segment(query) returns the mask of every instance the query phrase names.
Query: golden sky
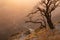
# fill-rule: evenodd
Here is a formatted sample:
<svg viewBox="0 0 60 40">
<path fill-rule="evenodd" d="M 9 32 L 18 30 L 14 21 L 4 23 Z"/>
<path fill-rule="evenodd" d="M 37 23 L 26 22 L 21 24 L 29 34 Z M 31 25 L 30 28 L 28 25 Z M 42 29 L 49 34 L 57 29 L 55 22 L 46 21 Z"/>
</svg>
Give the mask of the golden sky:
<svg viewBox="0 0 60 40">
<path fill-rule="evenodd" d="M 16 29 L 16 27 L 18 27 L 19 25 L 17 25 L 19 21 L 20 22 L 20 24 L 23 24 L 21 23 L 21 20 L 23 20 L 23 19 L 27 13 L 31 10 L 34 6 L 36 4 L 36 2 L 39 2 L 34 0 L 0 0 L 0 35 L 1 37 L 0 40 L 4 39 L 5 40 L 4 38 L 7 37 L 9 32 L 11 32 L 14 31 L 14 29 Z M 8 31 L 10 31 L 8 32 Z M 11 29 L 12 28 L 12 29 Z M 11 30 L 10 29 L 11 29 Z M 7 32 L 8 32 L 8 33 Z M 6 35 L 7 34 L 7 35 Z M 6 36 L 5 35 L 6 35 Z M 4 37 L 5 36 L 5 37 Z"/>
<path fill-rule="evenodd" d="M 17 20 L 18 21 L 24 20 L 23 19 L 27 13 L 27 11 L 28 13 L 30 9 L 31 10 L 34 5 L 34 3 L 35 5 L 37 1 L 33 0 L 35 1 L 31 0 L 0 0 L 0 25 L 1 29 L 0 30 L 2 30 L 6 27 L 9 27 L 10 25 L 17 24 Z"/>
<path fill-rule="evenodd" d="M 17 19 L 21 19 L 22 21 L 23 16 L 24 18 L 26 14 L 35 6 L 38 1 L 39 0 L 0 0 L 0 16 L 1 16 L 0 20 L 4 19 L 4 20 L 8 19 L 7 20 L 13 21 Z M 54 13 L 54 15 L 55 15 L 55 14 Z"/>
<path fill-rule="evenodd" d="M 32 8 L 36 3 L 37 2 L 39 1 L 31 0 L 0 0 L 0 21 L 2 22 L 3 21 L 7 21 L 7 20 L 11 22 L 13 22 L 17 20 L 18 22 L 19 19 L 22 20 L 22 18 L 26 15 L 28 11 L 32 9 Z"/>
<path fill-rule="evenodd" d="M 0 5 L 0 11 L 1 11 L 0 14 L 3 17 L 5 16 L 7 18 L 9 16 L 11 18 L 11 17 L 13 18 L 13 17 L 17 17 L 18 16 L 22 18 L 24 15 L 26 15 L 26 12 L 27 12 L 32 9 L 33 6 L 36 4 L 36 2 L 39 2 L 34 0 L 0 0 L 0 3 L 1 5 Z M 12 17 L 12 16 L 14 16 Z"/>
</svg>

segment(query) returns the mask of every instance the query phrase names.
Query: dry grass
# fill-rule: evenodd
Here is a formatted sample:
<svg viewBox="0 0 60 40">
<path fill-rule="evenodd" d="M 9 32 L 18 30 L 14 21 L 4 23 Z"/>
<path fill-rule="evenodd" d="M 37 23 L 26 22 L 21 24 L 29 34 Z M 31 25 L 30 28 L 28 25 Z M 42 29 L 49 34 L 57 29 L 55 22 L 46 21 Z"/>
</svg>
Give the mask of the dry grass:
<svg viewBox="0 0 60 40">
<path fill-rule="evenodd" d="M 26 36 L 24 40 L 60 40 L 60 32 L 58 30 L 54 30 L 54 32 L 50 31 L 52 30 L 47 29 L 43 29 L 41 30 L 36 32 L 32 32 L 32 33 Z M 8 40 L 21 40 L 19 35 L 21 34 L 18 34 L 18 35 L 10 37 L 10 39 Z M 38 29 L 37 28 L 37 30 L 38 30 Z"/>
<path fill-rule="evenodd" d="M 58 30 L 54 30 L 54 32 L 51 31 L 49 30 L 44 29 L 36 33 L 31 34 L 26 37 L 26 40 L 30 39 L 29 40 L 60 40 L 60 32 Z M 34 34 L 35 34 L 35 35 Z M 34 36 L 33 36 L 34 35 Z"/>
</svg>

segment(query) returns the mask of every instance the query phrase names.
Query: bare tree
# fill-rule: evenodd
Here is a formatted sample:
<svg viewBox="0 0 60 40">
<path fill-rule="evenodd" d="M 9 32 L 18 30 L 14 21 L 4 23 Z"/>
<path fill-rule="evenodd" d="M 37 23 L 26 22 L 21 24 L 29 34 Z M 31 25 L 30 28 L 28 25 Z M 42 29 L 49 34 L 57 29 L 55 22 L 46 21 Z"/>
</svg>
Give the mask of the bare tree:
<svg viewBox="0 0 60 40">
<path fill-rule="evenodd" d="M 32 11 L 32 12 L 28 14 L 28 16 L 30 20 L 25 22 L 28 23 L 40 23 L 40 27 L 42 28 L 46 28 L 47 25 L 45 24 L 48 24 L 48 26 L 51 30 L 55 29 L 54 25 L 51 18 L 53 10 L 54 11 L 58 6 L 59 8 L 60 2 L 60 0 L 41 0 L 38 5 L 36 5 L 35 11 Z M 33 16 L 30 15 L 38 14 L 38 13 L 42 15 L 39 15 L 43 18 L 41 20 L 41 18 L 34 21 L 32 19 Z M 40 20 L 42 21 L 37 21 Z"/>
</svg>

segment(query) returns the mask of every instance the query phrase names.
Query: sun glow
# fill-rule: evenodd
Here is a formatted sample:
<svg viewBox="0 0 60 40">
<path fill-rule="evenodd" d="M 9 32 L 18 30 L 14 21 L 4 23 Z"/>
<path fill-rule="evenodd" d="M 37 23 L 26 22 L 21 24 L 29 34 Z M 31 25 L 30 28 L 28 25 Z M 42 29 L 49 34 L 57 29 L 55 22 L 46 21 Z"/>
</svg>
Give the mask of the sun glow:
<svg viewBox="0 0 60 40">
<path fill-rule="evenodd" d="M 1 20 L 1 22 L 3 18 L 4 20 L 3 21 L 5 21 L 5 19 L 8 20 L 9 21 L 10 20 L 12 21 L 17 20 L 15 21 L 19 20 L 22 20 L 25 16 L 28 11 L 32 9 L 32 8 L 36 3 L 37 2 L 39 1 L 31 0 L 0 0 L 0 12 L 1 18 L 0 16 Z"/>
</svg>

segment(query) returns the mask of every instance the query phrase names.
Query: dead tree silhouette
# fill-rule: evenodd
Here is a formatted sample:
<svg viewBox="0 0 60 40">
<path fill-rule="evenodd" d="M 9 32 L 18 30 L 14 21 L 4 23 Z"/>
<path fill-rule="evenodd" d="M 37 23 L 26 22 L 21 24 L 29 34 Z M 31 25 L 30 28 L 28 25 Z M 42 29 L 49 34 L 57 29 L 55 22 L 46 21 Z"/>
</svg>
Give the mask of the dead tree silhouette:
<svg viewBox="0 0 60 40">
<path fill-rule="evenodd" d="M 26 16 L 29 17 L 30 20 L 25 22 L 28 23 L 40 23 L 40 26 L 43 26 L 40 28 L 46 28 L 47 25 L 45 24 L 48 24 L 48 26 L 51 30 L 55 29 L 54 25 L 51 18 L 52 18 L 52 13 L 58 6 L 59 8 L 60 2 L 60 0 L 41 0 L 36 6 L 34 9 L 36 10 L 31 12 Z M 38 19 L 35 21 L 31 20 L 34 18 L 31 18 L 34 17 L 30 15 L 39 14 L 37 13 L 41 14 L 40 17 L 41 15 L 43 19 Z M 40 20 L 42 21 L 37 21 Z M 30 17 L 30 16 L 31 16 L 31 17 Z"/>
</svg>

